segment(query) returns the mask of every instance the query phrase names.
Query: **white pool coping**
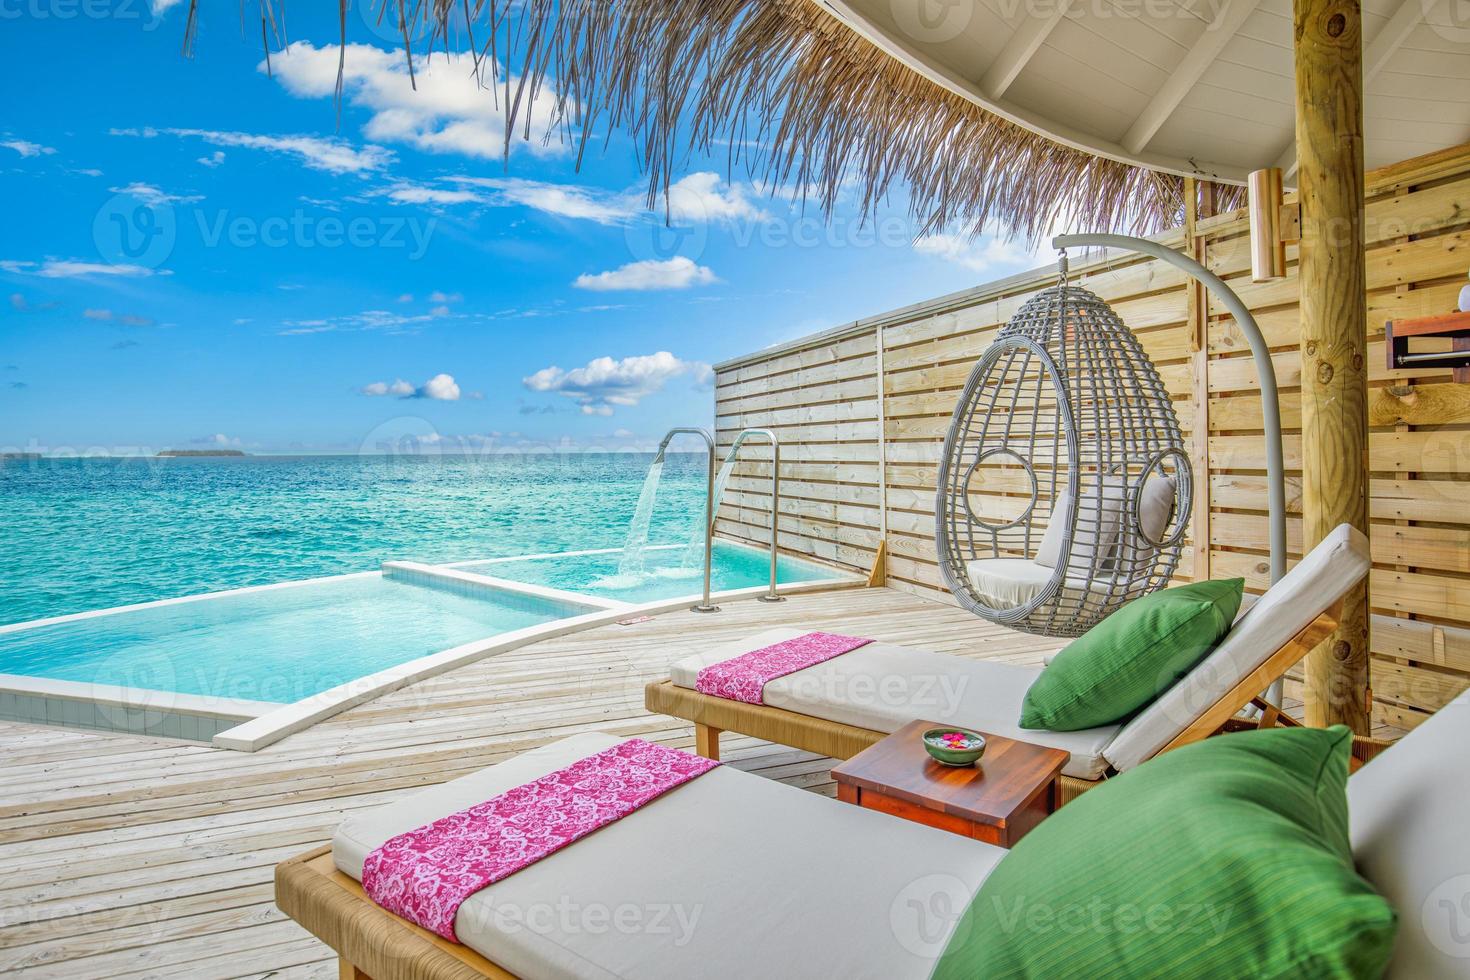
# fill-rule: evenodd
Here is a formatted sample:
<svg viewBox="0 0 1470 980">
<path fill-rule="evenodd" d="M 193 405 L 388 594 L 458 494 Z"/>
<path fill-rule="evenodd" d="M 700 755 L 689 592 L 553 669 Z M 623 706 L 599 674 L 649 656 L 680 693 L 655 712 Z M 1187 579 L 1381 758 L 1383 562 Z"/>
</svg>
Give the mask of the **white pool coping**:
<svg viewBox="0 0 1470 980">
<path fill-rule="evenodd" d="M 383 562 L 382 571 L 385 577 L 393 577 L 395 571 L 409 572 L 412 576 L 430 579 L 449 585 L 462 585 L 495 592 L 525 596 L 560 605 L 570 606 L 588 610 L 626 610 L 632 607 L 629 603 L 532 584 L 473 573 L 457 568 L 405 561 Z"/>
<path fill-rule="evenodd" d="M 236 751 L 256 751 L 327 718 L 395 690 L 482 659 L 547 639 L 640 617 L 684 609 L 703 600 L 699 593 L 635 604 L 464 571 L 465 567 L 614 553 L 623 549 L 611 548 L 469 560 L 435 565 L 405 561 L 384 562 L 381 569 L 239 588 L 126 605 L 0 626 L 0 634 L 224 597 L 388 575 L 393 567 L 464 586 L 502 592 L 590 610 L 584 613 L 477 640 L 384 669 L 292 703 L 283 704 L 0 673 L 0 718 L 25 722 L 147 736 L 182 737 Z M 787 556 L 793 561 L 830 570 L 833 577 L 776 585 L 777 594 L 787 595 L 865 586 L 865 577 L 805 556 Z M 712 594 L 712 601 L 722 603 L 756 598 L 769 592 L 767 584 Z M 120 712 L 131 720 L 144 716 L 147 730 L 111 723 Z M 721 545 L 768 554 L 766 549 L 722 538 Z M 241 722 L 208 738 L 208 732 L 234 721 Z M 648 546 L 650 551 L 685 547 L 675 544 Z M 175 734 L 192 728 L 204 735 Z"/>
<path fill-rule="evenodd" d="M 374 673 L 285 706 L 215 736 L 211 743 L 219 748 L 253 752 L 344 711 L 395 690 L 457 668 L 543 640 L 639 617 L 686 609 L 703 599 L 699 593 L 566 618 L 473 642 Z M 784 595 L 862 587 L 867 581 L 857 575 L 777 585 L 778 593 Z M 769 592 L 766 585 L 713 594 L 712 600 L 721 603 L 755 599 Z"/>
</svg>

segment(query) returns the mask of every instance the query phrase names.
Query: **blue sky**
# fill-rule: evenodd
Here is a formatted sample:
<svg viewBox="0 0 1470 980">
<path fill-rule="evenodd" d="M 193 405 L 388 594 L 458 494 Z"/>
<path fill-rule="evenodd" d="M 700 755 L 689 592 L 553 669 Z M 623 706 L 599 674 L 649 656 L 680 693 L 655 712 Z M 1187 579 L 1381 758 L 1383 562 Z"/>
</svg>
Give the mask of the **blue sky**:
<svg viewBox="0 0 1470 980">
<path fill-rule="evenodd" d="M 267 75 L 258 34 L 242 33 L 235 5 L 207 5 L 192 60 L 180 56 L 185 4 L 173 0 L 157 10 L 143 0 L 30 0 L 5 12 L 3 77 L 10 98 L 0 128 L 0 183 L 8 210 L 0 231 L 0 441 L 3 449 L 143 451 L 218 445 L 265 449 L 368 450 L 407 433 L 453 445 L 533 447 L 642 447 L 672 425 L 711 421 L 709 363 L 1036 265 L 1025 247 L 941 236 L 916 243 L 900 202 L 865 226 L 852 203 L 831 222 L 711 160 L 689 159 L 672 196 L 673 230 L 643 208 L 644 183 L 626 139 L 597 145 L 578 174 L 569 148 L 535 139 L 502 158 L 497 100 L 474 85 L 464 60 L 418 61 L 418 91 L 410 89 L 401 53 L 375 31 L 368 7 L 351 11 L 345 101 L 339 125 L 331 95 L 338 56 L 335 5 L 289 4 L 290 49 L 275 48 Z"/>
</svg>

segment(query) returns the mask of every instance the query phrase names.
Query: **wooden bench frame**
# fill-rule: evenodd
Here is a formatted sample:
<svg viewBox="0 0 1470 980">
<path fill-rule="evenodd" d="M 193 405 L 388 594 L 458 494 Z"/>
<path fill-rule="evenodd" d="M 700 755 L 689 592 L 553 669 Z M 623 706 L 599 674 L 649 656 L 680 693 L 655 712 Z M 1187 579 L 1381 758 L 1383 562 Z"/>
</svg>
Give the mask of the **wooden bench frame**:
<svg viewBox="0 0 1470 980">
<path fill-rule="evenodd" d="M 667 680 L 648 683 L 645 689 L 645 705 L 649 711 L 687 720 L 695 724 L 696 750 L 706 758 L 719 759 L 719 735 L 729 731 L 839 759 L 850 758 L 888 734 L 765 705 L 756 705 L 705 695 Z M 1199 717 L 1160 751 L 1169 751 L 1227 729 L 1242 709 L 1259 700 L 1259 693 L 1278 680 L 1337 628 L 1342 607 L 1340 600 L 1309 623 L 1238 684 L 1200 712 Z M 1064 776 L 1060 780 L 1059 803 L 1065 803 L 1103 781 Z M 1387 744 L 1360 737 L 1354 755 L 1363 761 Z M 1287 718 L 1274 706 L 1267 706 L 1262 719 L 1265 728 Z"/>
</svg>

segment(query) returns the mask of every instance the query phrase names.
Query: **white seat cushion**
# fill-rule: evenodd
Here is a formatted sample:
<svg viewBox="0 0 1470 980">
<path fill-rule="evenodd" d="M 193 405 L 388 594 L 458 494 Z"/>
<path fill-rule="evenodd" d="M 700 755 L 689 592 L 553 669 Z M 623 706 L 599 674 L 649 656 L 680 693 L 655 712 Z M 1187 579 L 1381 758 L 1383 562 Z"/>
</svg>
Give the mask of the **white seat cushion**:
<svg viewBox="0 0 1470 980">
<path fill-rule="evenodd" d="M 838 723 L 889 733 L 916 719 L 931 720 L 1066 750 L 1072 755 L 1063 773 L 1083 779 L 1097 779 L 1108 769 L 1102 751 L 1120 729 L 1115 725 L 1064 733 L 1021 729 L 1018 725 L 1023 697 L 1042 669 L 948 655 L 876 641 L 838 657 L 772 681 L 765 686 L 763 700 L 768 705 Z M 700 668 L 810 632 L 805 628 L 788 627 L 769 630 L 680 659 L 670 670 L 674 684 L 694 690 Z"/>
<path fill-rule="evenodd" d="M 1015 608 L 1040 595 L 1054 573 L 1054 569 L 1043 566 L 1037 561 L 1019 558 L 990 558 L 973 560 L 967 564 L 967 573 L 978 598 L 988 607 L 997 611 Z M 1090 586 L 1076 578 L 1069 578 L 1060 590 L 1063 596 L 1074 601 L 1087 587 L 1105 594 L 1113 582 L 1112 576 L 1100 574 L 1093 579 Z"/>
<path fill-rule="evenodd" d="M 1353 776 L 1347 784 L 1352 847 L 1359 870 L 1394 906 L 1399 916 L 1399 931 L 1388 975 L 1405 980 L 1446 980 L 1470 976 L 1470 701 L 1465 697 L 1447 706 Z"/>
<path fill-rule="evenodd" d="M 1038 561 L 1021 558 L 990 558 L 971 561 L 966 566 L 968 575 L 977 597 L 985 606 L 997 610 L 1011 609 L 1022 605 L 1040 595 L 1054 573 L 1054 569 L 1043 565 Z"/>
<path fill-rule="evenodd" d="M 938 910 L 962 909 L 1006 851 L 1000 848 L 822 797 L 723 765 L 470 897 L 460 908 L 454 926 L 463 943 L 518 976 L 541 978 L 880 976 L 920 980 L 929 976 L 954 924 Z M 619 738 L 594 733 L 575 736 L 343 821 L 333 841 L 334 862 L 343 872 L 360 879 L 365 856 L 389 838 L 490 798 L 615 744 Z"/>
<path fill-rule="evenodd" d="M 1212 653 L 1126 725 L 1105 752 L 1107 760 L 1121 773 L 1153 757 L 1198 717 L 1200 713 L 1240 683 L 1317 616 L 1328 609 L 1366 574 L 1371 564 L 1368 541 L 1362 533 L 1345 524 L 1335 529 L 1291 570 L 1256 600 Z"/>
</svg>

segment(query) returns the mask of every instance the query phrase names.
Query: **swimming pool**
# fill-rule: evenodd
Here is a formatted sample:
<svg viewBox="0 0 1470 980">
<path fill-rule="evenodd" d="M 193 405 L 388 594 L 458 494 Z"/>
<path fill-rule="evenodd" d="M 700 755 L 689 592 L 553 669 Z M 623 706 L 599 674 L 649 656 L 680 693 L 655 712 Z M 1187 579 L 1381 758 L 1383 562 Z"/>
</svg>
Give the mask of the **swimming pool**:
<svg viewBox="0 0 1470 980">
<path fill-rule="evenodd" d="M 452 567 L 505 579 L 636 604 L 661 599 L 693 595 L 702 591 L 702 549 L 691 555 L 685 546 L 653 546 L 644 553 L 640 572 L 622 571 L 623 552 L 617 549 L 455 563 Z M 715 541 L 711 571 L 711 592 L 720 592 L 766 585 L 769 581 L 769 552 L 726 541 Z M 778 582 L 785 584 L 833 579 L 834 570 L 816 563 L 778 555 Z"/>
<path fill-rule="evenodd" d="M 377 671 L 474 640 L 590 611 L 517 595 L 471 597 L 369 573 L 290 587 L 227 593 L 195 601 L 156 605 L 0 634 L 0 672 L 93 684 L 274 703 L 289 703 Z"/>
<path fill-rule="evenodd" d="M 620 572 L 621 549 L 473 561 L 438 566 L 391 562 L 378 571 L 194 596 L 0 627 L 0 719 L 169 735 L 205 740 L 280 708 L 316 702 L 313 718 L 324 717 L 374 694 L 494 652 L 498 641 L 528 642 L 544 630 L 610 621 L 639 612 L 665 609 L 701 592 L 703 571 L 682 546 L 657 546 L 644 552 L 636 573 Z M 713 591 L 764 590 L 769 578 L 769 553 L 747 546 L 719 541 L 713 555 Z M 782 586 L 839 584 L 852 578 L 818 563 L 782 557 L 777 570 Z"/>
</svg>

